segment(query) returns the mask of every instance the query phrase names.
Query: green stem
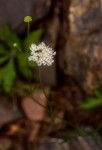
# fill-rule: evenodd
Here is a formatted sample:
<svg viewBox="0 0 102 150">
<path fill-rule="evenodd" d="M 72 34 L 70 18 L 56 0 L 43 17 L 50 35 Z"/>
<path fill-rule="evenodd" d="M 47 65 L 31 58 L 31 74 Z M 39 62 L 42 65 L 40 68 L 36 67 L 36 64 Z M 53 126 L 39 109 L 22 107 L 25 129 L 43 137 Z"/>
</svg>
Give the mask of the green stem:
<svg viewBox="0 0 102 150">
<path fill-rule="evenodd" d="M 30 27 L 30 23 L 28 21 L 27 28 L 27 36 L 29 39 L 29 35 Z"/>
<path fill-rule="evenodd" d="M 41 85 L 41 87 L 46 98 L 48 102 L 48 104 L 50 111 L 49 111 L 51 115 L 51 118 L 54 126 L 55 123 L 54 122 L 55 115 L 53 111 L 53 109 L 49 101 L 49 99 L 45 91 L 42 80 L 42 75 L 40 67 L 39 68 L 39 77 Z"/>
<path fill-rule="evenodd" d="M 22 50 L 18 45 L 17 49 L 21 52 L 22 52 Z"/>
<path fill-rule="evenodd" d="M 28 61 L 28 56 L 27 58 L 25 53 L 25 58 L 26 56 L 25 60 L 26 59 L 27 70 L 28 70 L 27 72 L 28 80 L 29 85 L 31 81 L 30 80 L 30 73 Z M 29 38 L 30 26 L 30 22 L 27 22 L 27 41 Z M 26 52 L 27 54 L 27 49 Z"/>
<path fill-rule="evenodd" d="M 39 78 L 41 86 L 42 89 L 44 94 L 48 101 L 48 97 L 43 87 L 42 76 L 41 70 L 39 66 Z"/>
</svg>

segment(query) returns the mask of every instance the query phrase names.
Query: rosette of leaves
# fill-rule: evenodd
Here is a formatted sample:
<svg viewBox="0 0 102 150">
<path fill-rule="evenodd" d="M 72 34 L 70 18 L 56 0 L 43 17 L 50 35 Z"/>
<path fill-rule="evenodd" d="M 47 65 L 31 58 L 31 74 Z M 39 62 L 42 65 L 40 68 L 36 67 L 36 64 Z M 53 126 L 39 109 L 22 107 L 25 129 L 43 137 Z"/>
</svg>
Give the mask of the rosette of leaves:
<svg viewBox="0 0 102 150">
<path fill-rule="evenodd" d="M 33 69 L 35 65 L 32 62 L 28 61 L 29 51 L 29 47 L 31 43 L 33 43 L 38 44 L 42 35 L 43 31 L 42 29 L 39 29 L 30 33 L 29 36 L 29 38 L 26 38 L 21 40 L 16 34 L 12 32 L 9 26 L 5 25 L 0 30 L 0 87 L 1 87 L 0 89 L 4 89 L 2 90 L 9 93 L 12 91 L 13 87 L 14 84 L 17 77 L 18 76 L 22 75 L 25 79 L 32 78 L 33 74 L 32 73 L 32 69 Z M 14 43 L 16 43 L 19 48 L 13 46 Z M 19 50 L 20 48 L 21 50 L 21 51 Z"/>
</svg>

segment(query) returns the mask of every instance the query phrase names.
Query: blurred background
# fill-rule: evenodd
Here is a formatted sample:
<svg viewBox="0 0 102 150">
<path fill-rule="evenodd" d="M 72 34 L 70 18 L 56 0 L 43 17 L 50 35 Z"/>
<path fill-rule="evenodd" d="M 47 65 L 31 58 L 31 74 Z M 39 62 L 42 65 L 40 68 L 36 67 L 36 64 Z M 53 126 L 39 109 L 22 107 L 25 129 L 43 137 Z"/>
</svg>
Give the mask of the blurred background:
<svg viewBox="0 0 102 150">
<path fill-rule="evenodd" d="M 102 128 L 102 53 L 102 0 L 28 0 L 0 0 L 0 150 L 75 150 L 102 150 L 102 138 L 101 140 Z M 54 49 L 56 52 L 55 60 L 52 66 L 40 66 L 42 77 L 43 91 L 39 78 L 39 67 L 33 62 L 28 62 L 28 57 L 30 53 L 29 47 L 33 43 L 38 44 L 43 41 L 48 46 Z M 28 25 L 24 20 L 24 16 L 32 16 L 32 21 L 30 22 L 29 39 L 27 35 Z M 43 90 L 45 90 L 47 97 L 44 94 Z M 13 45 L 16 43 L 17 47 Z"/>
</svg>

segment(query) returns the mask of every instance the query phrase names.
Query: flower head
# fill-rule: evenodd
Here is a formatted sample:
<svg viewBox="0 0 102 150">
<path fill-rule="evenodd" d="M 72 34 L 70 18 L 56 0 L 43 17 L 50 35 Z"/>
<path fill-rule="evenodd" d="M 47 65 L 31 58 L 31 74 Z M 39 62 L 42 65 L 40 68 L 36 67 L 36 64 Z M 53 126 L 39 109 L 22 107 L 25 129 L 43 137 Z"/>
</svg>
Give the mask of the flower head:
<svg viewBox="0 0 102 150">
<path fill-rule="evenodd" d="M 44 45 L 46 44 L 42 42 L 42 44 L 41 42 L 38 46 L 34 44 L 31 44 L 30 48 L 31 52 L 31 55 L 28 57 L 29 61 L 35 61 L 36 62 L 38 66 L 45 65 L 49 65 L 47 66 L 53 65 L 51 64 L 55 61 L 54 60 L 53 58 L 56 53 L 56 51 L 55 53 L 53 49 L 48 47 L 49 46 Z"/>
<path fill-rule="evenodd" d="M 24 22 L 28 22 L 27 23 L 32 21 L 32 17 L 30 16 L 25 16 L 24 18 Z"/>
</svg>

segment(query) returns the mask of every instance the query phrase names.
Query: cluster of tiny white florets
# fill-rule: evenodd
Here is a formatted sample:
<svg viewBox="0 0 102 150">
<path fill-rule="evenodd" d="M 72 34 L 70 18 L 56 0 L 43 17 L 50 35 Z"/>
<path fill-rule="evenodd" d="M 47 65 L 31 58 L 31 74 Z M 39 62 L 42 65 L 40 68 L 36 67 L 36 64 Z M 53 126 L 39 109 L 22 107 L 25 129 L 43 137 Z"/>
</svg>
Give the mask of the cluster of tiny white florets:
<svg viewBox="0 0 102 150">
<path fill-rule="evenodd" d="M 54 56 L 56 53 L 56 51 L 55 53 L 53 49 L 48 47 L 49 46 L 44 45 L 46 44 L 42 42 L 43 43 L 38 44 L 40 45 L 31 44 L 30 48 L 31 52 L 31 55 L 28 57 L 29 61 L 33 61 L 37 63 L 38 66 L 44 65 L 48 65 L 48 66 L 52 65 L 52 64 L 54 61 Z"/>
</svg>

